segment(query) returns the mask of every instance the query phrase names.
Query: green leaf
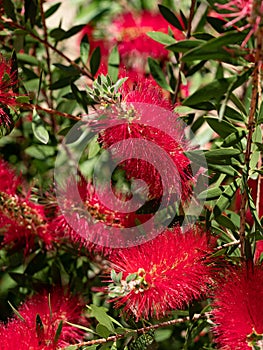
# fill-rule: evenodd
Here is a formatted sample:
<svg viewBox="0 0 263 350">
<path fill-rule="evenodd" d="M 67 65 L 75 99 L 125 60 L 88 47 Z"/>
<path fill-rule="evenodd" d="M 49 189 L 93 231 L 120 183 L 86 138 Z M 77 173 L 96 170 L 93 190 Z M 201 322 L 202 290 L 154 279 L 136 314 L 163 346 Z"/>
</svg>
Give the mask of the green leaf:
<svg viewBox="0 0 263 350">
<path fill-rule="evenodd" d="M 222 147 L 226 147 L 233 146 L 240 142 L 245 136 L 246 138 L 247 132 L 246 130 L 239 130 L 239 131 L 232 133 L 226 137 L 222 145 Z"/>
<path fill-rule="evenodd" d="M 87 62 L 89 57 L 90 45 L 88 41 L 87 42 L 87 38 L 85 35 L 81 42 L 80 47 L 80 54 L 81 60 L 84 65 L 86 65 Z"/>
<path fill-rule="evenodd" d="M 108 73 L 114 83 L 117 81 L 118 77 L 120 60 L 120 57 L 117 45 L 115 45 L 112 49 L 109 56 L 108 63 Z"/>
<path fill-rule="evenodd" d="M 235 31 L 233 32 L 228 32 L 218 37 L 212 39 L 202 44 L 198 47 L 191 50 L 184 54 L 181 61 L 187 62 L 191 62 L 197 60 L 204 60 L 213 59 L 231 63 L 233 63 L 233 56 L 238 58 L 241 54 L 245 55 L 245 50 L 239 50 L 232 48 L 231 54 L 228 49 L 226 51 L 226 46 L 230 44 L 238 44 L 243 41 L 247 34 L 246 32 L 239 32 Z"/>
<path fill-rule="evenodd" d="M 45 17 L 46 19 L 53 15 L 59 8 L 61 5 L 61 3 L 57 3 L 55 4 L 48 9 L 47 9 L 45 13 Z"/>
<path fill-rule="evenodd" d="M 168 46 L 165 48 L 167 49 L 174 52 L 180 52 L 184 53 L 189 51 L 190 50 L 200 46 L 202 44 L 206 42 L 202 40 L 182 40 L 178 42 Z"/>
<path fill-rule="evenodd" d="M 209 125 L 220 137 L 224 138 L 231 134 L 232 133 L 238 132 L 238 129 L 228 122 L 223 120 L 220 121 L 218 118 L 207 116 L 204 117 L 204 118 Z"/>
<path fill-rule="evenodd" d="M 74 75 L 66 77 L 59 79 L 50 86 L 50 90 L 57 90 L 65 87 L 71 85 L 72 82 L 76 81 L 79 77 L 80 76 L 79 74 L 75 75 L 74 73 Z"/>
<path fill-rule="evenodd" d="M 63 322 L 62 320 L 60 321 L 55 334 L 54 342 L 56 345 L 58 341 L 62 331 L 63 326 Z"/>
<path fill-rule="evenodd" d="M 16 98 L 16 102 L 19 103 L 29 103 L 30 99 L 30 97 L 28 96 L 17 96 Z"/>
<path fill-rule="evenodd" d="M 100 335 L 100 336 L 104 338 L 108 338 L 111 333 L 111 331 L 106 327 L 102 324 L 99 323 L 96 327 L 96 333 Z"/>
<path fill-rule="evenodd" d="M 257 124 L 262 124 L 263 122 L 263 101 L 260 106 L 259 112 L 257 118 Z"/>
<path fill-rule="evenodd" d="M 1 6 L 3 6 L 4 11 L 5 15 L 6 15 L 14 21 L 16 22 L 16 18 L 15 9 L 13 2 L 10 0 L 3 0 Z"/>
<path fill-rule="evenodd" d="M 10 301 L 8 301 L 8 303 L 12 310 L 15 314 L 21 321 L 26 322 L 24 318 L 23 317 L 16 308 L 12 305 Z"/>
<path fill-rule="evenodd" d="M 220 215 L 216 217 L 215 220 L 222 226 L 229 229 L 234 232 L 237 231 L 237 228 L 231 220 L 231 219 L 224 215 Z"/>
<path fill-rule="evenodd" d="M 57 41 L 59 41 L 63 40 L 66 33 L 66 31 L 61 28 L 56 28 L 52 30 L 51 30 L 49 35 Z"/>
<path fill-rule="evenodd" d="M 36 110 L 34 109 L 33 113 L 32 128 L 34 134 L 37 139 L 41 142 L 45 144 L 47 144 L 49 140 L 49 135 L 44 125 L 44 123 L 41 118 L 38 114 Z"/>
<path fill-rule="evenodd" d="M 223 148 L 221 149 L 210 150 L 205 153 L 205 155 L 206 159 L 211 161 L 212 160 L 217 160 L 229 158 L 236 156 L 242 153 L 240 150 L 232 148 Z"/>
<path fill-rule="evenodd" d="M 223 96 L 226 91 L 227 91 L 229 84 L 233 82 L 236 78 L 235 77 L 232 77 L 228 78 L 224 78 L 216 80 L 200 88 L 195 92 L 183 101 L 183 105 L 191 107 L 195 107 L 196 106 L 201 102 L 212 101 L 210 100 L 214 98 L 218 100 L 219 100 L 221 96 Z"/>
<path fill-rule="evenodd" d="M 221 174 L 222 173 L 233 177 L 238 175 L 238 171 L 230 165 L 225 165 L 225 163 L 222 167 L 222 165 L 212 164 L 210 163 L 208 167 L 209 167 L 209 170 L 211 170 L 219 174 Z"/>
<path fill-rule="evenodd" d="M 43 323 L 39 314 L 37 314 L 36 317 L 36 330 L 37 336 L 40 340 L 43 337 L 44 333 L 44 327 Z"/>
<path fill-rule="evenodd" d="M 154 40 L 164 45 L 171 45 L 176 43 L 176 40 L 172 37 L 169 35 L 162 32 L 153 31 L 145 33 L 148 35 L 146 36 L 148 36 Z"/>
<path fill-rule="evenodd" d="M 32 145 L 25 149 L 25 153 L 34 158 L 41 160 L 45 160 L 49 157 L 53 156 L 55 154 L 55 150 L 53 146 L 43 145 Z"/>
<path fill-rule="evenodd" d="M 173 330 L 171 329 L 157 329 L 155 332 L 155 341 L 158 342 L 162 342 L 169 339 L 171 336 L 173 332 Z"/>
<path fill-rule="evenodd" d="M 167 7 L 160 4 L 158 4 L 159 9 L 163 17 L 172 25 L 176 28 L 180 30 L 180 31 L 184 30 L 180 22 L 173 12 L 170 11 Z"/>
<path fill-rule="evenodd" d="M 26 23 L 29 18 L 31 26 L 33 27 L 36 22 L 36 20 L 38 12 L 38 0 L 25 0 L 24 6 L 25 12 L 25 21 Z"/>
<path fill-rule="evenodd" d="M 90 60 L 90 68 L 92 76 L 94 77 L 98 70 L 100 65 L 101 57 L 100 47 L 96 47 L 92 53 Z"/>
<path fill-rule="evenodd" d="M 88 159 L 90 159 L 94 157 L 99 153 L 101 148 L 100 147 L 99 142 L 98 144 L 98 139 L 97 134 L 90 142 L 88 148 Z"/>
<path fill-rule="evenodd" d="M 91 311 L 91 317 L 95 317 L 100 324 L 104 326 L 112 333 L 114 333 L 115 332 L 114 327 L 112 321 L 110 317 L 107 313 L 107 309 L 103 307 L 99 307 L 93 304 L 92 304 L 88 307 Z"/>
<path fill-rule="evenodd" d="M 222 193 L 222 189 L 221 189 L 218 187 L 213 187 L 215 188 L 210 188 L 206 190 L 205 190 L 198 195 L 198 199 L 207 200 L 205 201 L 213 200 L 219 198 Z"/>
<path fill-rule="evenodd" d="M 217 201 L 213 210 L 212 218 L 214 216 L 215 218 L 219 216 L 224 210 L 228 208 L 236 192 L 239 188 L 241 183 L 241 179 L 239 178 L 237 179 L 236 179 L 230 184 L 226 186 L 224 191 Z"/>
<path fill-rule="evenodd" d="M 172 93 L 173 93 L 172 89 L 171 88 L 166 80 L 166 78 L 158 62 L 159 61 L 154 60 L 153 58 L 149 57 L 148 60 L 149 67 L 151 74 L 157 83 L 164 89 Z"/>
<path fill-rule="evenodd" d="M 69 38 L 75 35 L 83 29 L 85 25 L 81 24 L 83 25 L 78 25 L 74 26 L 67 31 L 66 31 L 64 36 L 63 39 L 64 40 Z"/>
<path fill-rule="evenodd" d="M 17 56 L 18 61 L 21 62 L 26 63 L 32 65 L 38 66 L 39 65 L 39 61 L 33 56 L 28 54 L 22 53 L 18 53 Z"/>
<path fill-rule="evenodd" d="M 45 268 L 47 262 L 46 259 L 46 255 L 40 251 L 40 252 L 36 253 L 38 252 L 33 253 L 35 254 L 28 264 L 24 272 L 29 275 L 32 275 L 41 270 Z"/>
</svg>

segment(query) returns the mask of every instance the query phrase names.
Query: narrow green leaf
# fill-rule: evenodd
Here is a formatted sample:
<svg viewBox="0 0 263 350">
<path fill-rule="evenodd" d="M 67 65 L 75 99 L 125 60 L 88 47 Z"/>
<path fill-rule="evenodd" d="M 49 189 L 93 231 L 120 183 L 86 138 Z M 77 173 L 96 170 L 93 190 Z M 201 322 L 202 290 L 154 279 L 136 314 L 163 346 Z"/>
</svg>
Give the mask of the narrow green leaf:
<svg viewBox="0 0 263 350">
<path fill-rule="evenodd" d="M 108 338 L 111 333 L 111 331 L 106 327 L 105 326 L 105 325 L 99 323 L 96 327 L 96 333 L 100 335 L 100 336 L 104 338 Z"/>
<path fill-rule="evenodd" d="M 63 321 L 61 320 L 58 326 L 55 334 L 54 343 L 57 344 L 62 331 L 63 325 Z"/>
<path fill-rule="evenodd" d="M 38 0 L 25 0 L 24 6 L 25 12 L 24 11 L 25 17 L 25 21 L 26 23 L 29 18 L 31 26 L 33 27 L 36 22 L 38 11 Z"/>
<path fill-rule="evenodd" d="M 202 192 L 198 195 L 198 199 L 207 200 L 205 201 L 213 200 L 219 198 L 222 193 L 222 189 L 221 189 L 218 187 L 213 187 L 215 188 L 210 188 Z"/>
<path fill-rule="evenodd" d="M 23 317 L 16 308 L 12 305 L 10 301 L 8 301 L 8 303 L 12 310 L 18 318 L 24 322 L 26 322 L 24 318 Z"/>
<path fill-rule="evenodd" d="M 66 30 L 65 34 L 63 38 L 64 39 L 62 40 L 67 39 L 75 35 L 81 31 L 84 27 L 85 26 L 83 23 L 82 25 L 78 25 L 74 26 L 67 31 Z"/>
<path fill-rule="evenodd" d="M 171 88 L 166 80 L 166 78 L 158 62 L 152 58 L 150 56 L 148 59 L 148 62 L 151 74 L 157 83 L 164 89 L 172 93 L 173 93 L 172 89 Z"/>
<path fill-rule="evenodd" d="M 170 45 L 166 47 L 166 49 L 175 52 L 180 52 L 184 53 L 199 46 L 204 43 L 206 42 L 202 40 L 182 40 Z"/>
<path fill-rule="evenodd" d="M 236 192 L 239 188 L 241 183 L 241 179 L 239 178 L 237 179 L 235 179 L 231 184 L 227 185 L 224 191 L 217 201 L 213 210 L 213 213 L 211 219 L 210 217 L 211 220 L 214 215 L 215 218 L 219 216 L 224 210 L 228 208 Z"/>
<path fill-rule="evenodd" d="M 41 338 L 43 337 L 44 331 L 44 327 L 43 323 L 39 314 L 37 314 L 36 317 L 36 331 L 38 338 L 42 339 Z"/>
<path fill-rule="evenodd" d="M 217 160 L 229 158 L 236 156 L 242 153 L 240 150 L 232 148 L 224 148 L 220 149 L 210 150 L 205 153 L 205 156 L 207 160 Z"/>
<path fill-rule="evenodd" d="M 5 15 L 6 15 L 14 21 L 16 22 L 16 17 L 14 4 L 13 4 L 12 0 L 2 0 L 2 5 L 0 6 L 3 6 L 4 11 Z"/>
<path fill-rule="evenodd" d="M 87 62 L 89 57 L 90 45 L 88 41 L 87 42 L 87 37 L 85 36 L 82 40 L 80 46 L 80 54 L 81 60 L 84 65 L 86 65 Z"/>
<path fill-rule="evenodd" d="M 33 115 L 32 126 L 32 130 L 36 138 L 41 142 L 45 144 L 47 144 L 49 140 L 49 134 L 44 125 L 44 123 L 41 118 L 38 114 L 36 110 L 34 108 Z"/>
<path fill-rule="evenodd" d="M 233 146 L 240 142 L 245 136 L 246 138 L 247 132 L 246 130 L 239 130 L 239 131 L 232 133 L 226 137 L 222 145 L 224 147 L 228 147 Z"/>
<path fill-rule="evenodd" d="M 61 28 L 56 28 L 52 30 L 51 30 L 49 35 L 57 41 L 60 41 L 64 39 L 66 32 L 66 31 Z"/>
<path fill-rule="evenodd" d="M 229 229 L 234 232 L 237 231 L 237 228 L 231 220 L 231 219 L 224 215 L 220 215 L 216 217 L 215 220 L 222 226 Z"/>
<path fill-rule="evenodd" d="M 176 28 L 180 30 L 180 31 L 184 30 L 180 22 L 173 12 L 170 11 L 167 7 L 160 4 L 158 4 L 159 9 L 163 17 L 172 25 Z"/>
<path fill-rule="evenodd" d="M 109 56 L 108 63 L 108 73 L 114 83 L 117 81 L 118 77 L 120 60 L 120 57 L 117 45 L 115 45 L 112 49 Z"/>
<path fill-rule="evenodd" d="M 260 106 L 260 107 L 257 118 L 257 124 L 262 124 L 263 122 L 263 101 Z"/>
<path fill-rule="evenodd" d="M 231 134 L 232 133 L 238 132 L 238 129 L 234 126 L 228 122 L 223 120 L 220 121 L 218 118 L 207 116 L 204 117 L 209 126 L 221 137 L 224 138 Z"/>
<path fill-rule="evenodd" d="M 100 65 L 101 57 L 100 47 L 96 47 L 92 53 L 90 60 L 90 68 L 92 76 L 95 76 L 98 70 Z"/>
<path fill-rule="evenodd" d="M 45 17 L 46 19 L 53 15 L 59 8 L 61 5 L 61 3 L 57 3 L 55 4 L 48 9 L 47 9 L 45 13 Z"/>
<path fill-rule="evenodd" d="M 154 40 L 164 45 L 171 45 L 176 43 L 176 40 L 172 37 L 169 35 L 162 32 L 151 31 L 146 33 L 147 35 L 148 36 Z"/>
</svg>

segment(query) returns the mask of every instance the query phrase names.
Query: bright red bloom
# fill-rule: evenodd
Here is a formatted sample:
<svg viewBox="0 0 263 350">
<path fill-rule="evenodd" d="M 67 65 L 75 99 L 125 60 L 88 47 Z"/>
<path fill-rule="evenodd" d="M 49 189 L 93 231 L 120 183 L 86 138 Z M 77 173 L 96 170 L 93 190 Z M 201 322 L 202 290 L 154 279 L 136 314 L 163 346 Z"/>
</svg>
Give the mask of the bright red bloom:
<svg viewBox="0 0 263 350">
<path fill-rule="evenodd" d="M 108 247 L 114 245 L 118 245 L 118 241 L 121 237 L 123 229 L 136 227 L 137 223 L 143 223 L 148 220 L 151 216 L 150 214 L 138 214 L 134 211 L 128 212 L 119 211 L 111 209 L 112 200 L 118 200 L 105 192 L 102 199 L 98 194 L 98 189 L 90 182 L 86 182 L 83 178 L 77 183 L 75 183 L 76 187 L 74 190 L 74 180 L 72 179 L 65 187 L 60 194 L 59 205 L 56 216 L 49 222 L 49 230 L 54 232 L 57 237 L 68 237 L 74 242 L 78 242 L 84 245 L 90 250 L 107 254 L 111 251 Z M 121 201 L 121 198 L 116 192 L 114 195 L 118 196 Z M 125 199 L 122 203 L 125 205 Z"/>
<path fill-rule="evenodd" d="M 1 346 L 1 350 L 32 350 L 53 350 L 81 341 L 84 332 L 66 323 L 69 322 L 77 324 L 85 320 L 81 315 L 83 306 L 78 298 L 66 296 L 60 288 L 50 294 L 50 300 L 47 293 L 35 295 L 24 303 L 18 310 L 19 314 L 23 317 L 24 321 L 17 317 L 9 321 L 7 325 L 0 325 Z M 62 329 L 59 338 L 56 340 L 56 332 L 60 324 L 62 321 Z"/>
<path fill-rule="evenodd" d="M 190 229 L 184 234 L 179 227 L 175 227 L 172 231 L 168 229 L 154 239 L 141 245 L 119 250 L 116 254 L 111 256 L 111 267 L 115 270 L 116 274 L 122 273 L 121 282 L 113 281 L 108 290 L 117 308 L 124 306 L 124 312 L 135 316 L 137 320 L 144 318 L 154 317 L 159 318 L 165 315 L 168 311 L 184 307 L 194 299 L 201 298 L 208 290 L 208 286 L 211 282 L 211 267 L 208 266 L 209 259 L 207 254 L 212 251 L 208 243 L 208 235 L 197 228 Z"/>
<path fill-rule="evenodd" d="M 18 187 L 22 186 L 22 182 L 21 177 L 17 176 L 14 171 L 9 165 L 8 163 L 1 159 L 0 160 L 0 192 L 5 192 L 11 195 L 13 195 L 17 193 L 17 191 Z"/>
<path fill-rule="evenodd" d="M 12 72 L 11 66 L 11 62 L 7 61 L 0 55 L 0 126 L 9 128 L 13 125 L 13 121 L 9 113 L 8 107 L 16 106 L 16 98 L 17 94 L 13 92 L 17 82 L 16 72 Z"/>
<path fill-rule="evenodd" d="M 139 179 L 144 180 L 149 187 L 148 200 L 159 199 L 162 195 L 164 190 L 169 186 L 168 197 L 172 194 L 180 194 L 180 200 L 186 200 L 191 193 L 192 187 L 195 181 L 190 169 L 190 161 L 183 153 L 188 147 L 187 143 L 184 139 L 184 135 L 182 126 L 176 114 L 170 112 L 171 108 L 170 104 L 163 96 L 159 88 L 151 84 L 151 81 L 144 80 L 133 89 L 126 85 L 121 90 L 123 98 L 123 106 L 128 112 L 114 115 L 110 118 L 109 123 L 101 133 L 99 139 L 103 148 L 107 149 L 117 144 L 115 154 L 127 154 L 126 161 L 119 165 L 125 170 L 128 179 Z M 141 141 L 145 143 L 144 147 L 138 145 Z M 114 118 L 118 124 L 112 126 Z M 159 170 L 164 170 L 162 176 Z"/>
<path fill-rule="evenodd" d="M 148 37 L 146 33 L 152 31 L 159 31 L 168 34 L 168 30 L 169 24 L 160 13 L 154 13 L 145 10 L 134 14 L 128 12 L 118 16 L 113 22 L 110 28 L 110 32 L 112 36 L 112 43 L 117 44 L 119 50 L 123 65 L 127 68 L 131 69 L 139 73 L 144 73 L 147 60 L 149 56 L 163 60 L 168 58 L 168 52 L 163 45 Z M 184 39 L 183 33 L 173 27 L 173 32 L 175 39 L 180 40 Z"/>
<path fill-rule="evenodd" d="M 26 253 L 34 247 L 36 240 L 44 242 L 45 246 L 50 248 L 52 241 L 52 236 L 48 228 L 42 206 L 33 203 L 24 197 L 15 195 L 10 195 L 4 192 L 0 192 L 0 225 L 3 237 L 2 245 L 14 248 L 23 247 Z"/>
<path fill-rule="evenodd" d="M 216 341 L 221 348 L 227 350 L 247 350 L 251 349 L 252 345 L 262 345 L 263 329 L 263 271 L 262 266 L 249 266 L 243 265 L 240 267 L 231 269 L 224 278 L 224 283 L 220 284 L 215 294 L 214 309 L 213 311 L 214 321 L 216 325 L 213 330 L 216 336 Z"/>
</svg>

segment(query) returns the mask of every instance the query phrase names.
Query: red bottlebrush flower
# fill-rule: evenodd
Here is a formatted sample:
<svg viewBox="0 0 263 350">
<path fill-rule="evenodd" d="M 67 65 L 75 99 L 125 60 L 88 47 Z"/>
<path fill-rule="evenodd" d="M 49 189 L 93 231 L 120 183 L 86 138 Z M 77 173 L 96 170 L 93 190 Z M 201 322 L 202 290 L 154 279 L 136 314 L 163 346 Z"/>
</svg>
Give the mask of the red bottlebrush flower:
<svg viewBox="0 0 263 350">
<path fill-rule="evenodd" d="M 14 171 L 9 165 L 8 163 L 1 159 L 0 160 L 0 192 L 4 192 L 11 195 L 15 195 L 17 192 L 18 187 L 22 186 L 22 182 L 21 177 L 17 176 Z"/>
<path fill-rule="evenodd" d="M 215 294 L 214 309 L 213 311 L 214 321 L 216 325 L 213 330 L 216 336 L 216 341 L 220 348 L 227 350 L 247 350 L 251 349 L 253 345 L 257 348 L 256 346 L 262 345 L 263 325 L 263 321 L 262 317 L 263 311 L 263 271 L 262 266 L 250 266 L 242 265 L 241 267 L 230 270 L 224 278 L 224 283 L 220 284 Z"/>
<path fill-rule="evenodd" d="M 43 209 L 44 208 L 31 202 L 26 198 L 20 197 L 16 195 L 11 195 L 4 192 L 0 192 L 0 225 L 3 237 L 2 245 L 9 246 L 12 248 L 24 247 L 25 251 L 25 254 L 33 248 L 35 244 L 35 240 L 43 241 L 45 245 L 49 248 L 52 242 L 52 237 L 51 233 L 48 229 Z"/>
<path fill-rule="evenodd" d="M 118 245 L 122 237 L 122 229 L 137 227 L 135 226 L 139 223 L 143 223 L 152 217 L 150 214 L 138 214 L 134 211 L 130 212 L 119 212 L 111 208 L 112 200 L 117 197 L 111 197 L 104 193 L 103 198 L 98 195 L 98 189 L 93 186 L 93 184 L 82 179 L 76 185 L 78 191 L 80 196 L 76 195 L 76 188 L 74 191 L 74 180 L 70 181 L 60 194 L 59 206 L 57 214 L 49 223 L 49 230 L 53 232 L 59 237 L 68 237 L 74 242 L 78 242 L 82 245 L 86 246 L 90 251 L 101 252 L 106 255 L 111 251 L 110 247 Z"/>
<path fill-rule="evenodd" d="M 263 12 L 263 3 L 259 0 L 257 5 L 253 0 L 231 0 L 233 1 L 228 1 L 224 4 L 217 3 L 216 5 L 219 10 L 223 10 L 228 12 L 221 13 L 217 13 L 216 16 L 221 19 L 233 18 L 228 22 L 226 23 L 225 27 L 230 27 L 234 25 L 238 22 L 242 20 L 246 20 L 247 24 L 237 29 L 242 30 L 249 28 L 251 28 L 249 32 L 242 45 L 244 47 L 252 34 L 256 32 L 260 24 L 262 18 Z M 256 8 L 253 8 L 254 4 L 256 4 Z"/>
<path fill-rule="evenodd" d="M 113 44 L 117 43 L 121 58 L 123 59 L 123 63 L 127 69 L 127 67 L 131 68 L 139 73 L 144 73 L 148 55 L 159 59 L 167 59 L 168 55 L 168 52 L 163 45 L 154 41 L 149 37 L 148 37 L 146 33 L 152 31 L 159 31 L 168 34 L 168 22 L 158 13 L 154 13 L 145 10 L 139 13 L 133 14 L 129 12 L 118 16 L 113 22 L 110 28 L 110 33 L 113 39 L 112 40 Z M 183 33 L 177 29 L 173 28 L 174 37 L 178 40 L 184 39 Z"/>
<path fill-rule="evenodd" d="M 13 125 L 13 121 L 9 114 L 8 107 L 16 106 L 16 98 L 17 94 L 13 92 L 17 84 L 16 72 L 12 72 L 11 61 L 7 61 L 0 55 L 0 126 L 9 128 Z"/>
<path fill-rule="evenodd" d="M 260 263 L 262 262 L 262 258 L 261 257 L 263 253 L 263 240 L 260 240 L 256 242 L 256 247 L 255 251 L 254 258 L 255 263 Z"/>
<path fill-rule="evenodd" d="M 111 256 L 111 266 L 117 275 L 121 273 L 120 281 L 114 281 L 107 289 L 113 299 L 116 309 L 124 306 L 123 310 L 125 313 L 134 315 L 137 321 L 142 318 L 154 317 L 159 318 L 165 315 L 168 311 L 184 307 L 194 299 L 199 298 L 208 291 L 208 284 L 212 282 L 211 275 L 211 269 L 208 265 L 207 255 L 212 249 L 209 247 L 207 234 L 196 228 L 190 229 L 184 234 L 178 226 L 171 230 L 166 230 L 155 239 L 138 246 L 119 250 L 116 254 Z"/>
<path fill-rule="evenodd" d="M 158 199 L 162 196 L 164 188 L 170 187 L 167 196 L 168 197 L 172 194 L 181 194 L 180 199 L 185 200 L 191 193 L 193 184 L 195 180 L 190 170 L 190 161 L 183 153 L 188 147 L 184 137 L 182 125 L 179 121 L 177 115 L 171 112 L 171 105 L 163 96 L 160 89 L 152 85 L 150 81 L 143 81 L 133 90 L 126 86 L 122 87 L 123 104 L 128 112 L 114 115 L 109 119 L 109 127 L 106 126 L 104 130 L 100 133 L 99 142 L 101 142 L 103 148 L 107 149 L 119 143 L 118 149 L 114 154 L 127 154 L 126 161 L 120 166 L 126 171 L 126 175 L 129 180 L 136 178 L 144 180 L 149 187 L 148 200 Z M 158 170 L 164 169 L 163 177 Z M 111 124 L 115 117 L 117 125 Z M 145 143 L 144 147 L 138 143 L 141 141 Z M 121 143 L 125 141 L 124 147 Z"/>
<path fill-rule="evenodd" d="M 1 346 L 1 350 L 26 350 L 30 349 L 35 350 L 53 350 L 81 341 L 83 336 L 84 332 L 66 323 L 69 322 L 77 324 L 85 320 L 81 315 L 83 306 L 77 297 L 70 297 L 64 294 L 62 290 L 58 289 L 49 295 L 46 293 L 35 295 L 21 306 L 18 311 L 24 320 L 17 317 L 17 316 L 6 325 L 0 325 Z M 62 321 L 62 330 L 57 340 L 56 338 L 56 331 Z"/>
</svg>

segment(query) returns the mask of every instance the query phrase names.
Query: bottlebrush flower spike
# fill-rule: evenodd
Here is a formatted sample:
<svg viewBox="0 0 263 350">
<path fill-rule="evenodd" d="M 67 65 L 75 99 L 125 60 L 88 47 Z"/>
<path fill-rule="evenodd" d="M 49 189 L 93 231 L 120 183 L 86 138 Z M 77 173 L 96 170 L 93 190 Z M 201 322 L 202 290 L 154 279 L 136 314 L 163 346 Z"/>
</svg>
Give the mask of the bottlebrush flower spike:
<svg viewBox="0 0 263 350">
<path fill-rule="evenodd" d="M 177 193 L 181 192 L 181 200 L 186 200 L 190 196 L 195 179 L 190 169 L 190 160 L 182 153 L 190 148 L 184 138 L 184 133 L 182 125 L 176 114 L 171 112 L 171 105 L 163 96 L 161 90 L 157 87 L 152 85 L 151 81 L 146 79 L 140 81 L 134 90 L 126 83 L 121 90 L 123 101 L 123 108 L 128 112 L 114 115 L 110 118 L 110 125 L 114 119 L 117 121 L 124 121 L 118 125 L 109 126 L 105 125 L 105 130 L 100 134 L 99 141 L 105 149 L 120 143 L 119 150 L 120 154 L 126 152 L 127 156 L 121 167 L 126 171 L 126 175 L 129 180 L 136 178 L 144 180 L 149 187 L 148 200 L 158 199 L 162 196 L 163 190 L 162 182 L 170 184 L 170 193 Z M 150 147 L 145 148 L 137 151 L 137 140 L 142 140 L 148 143 L 148 146 L 154 144 L 160 149 L 159 153 L 157 150 L 151 151 Z M 167 169 L 167 161 L 161 153 L 161 149 L 171 160 L 173 165 L 176 169 L 171 168 Z M 162 164 L 162 168 L 167 170 L 165 175 L 161 177 L 157 170 L 157 164 Z M 122 140 L 125 141 L 125 150 L 121 149 Z M 164 129 L 169 129 L 169 132 L 165 133 Z M 137 157 L 132 155 L 137 152 Z M 164 109 L 168 111 L 164 115 Z"/>
<path fill-rule="evenodd" d="M 84 332 L 68 324 L 67 322 L 78 324 L 86 321 L 81 315 L 83 306 L 77 297 L 71 297 L 58 288 L 49 295 L 45 292 L 34 296 L 28 300 L 18 309 L 21 319 L 17 316 L 9 321 L 7 325 L 0 325 L 0 332 L 1 342 L 0 346 L 1 350 L 26 350 L 30 349 L 35 350 L 52 350 L 67 346 L 74 343 L 82 340 Z M 57 340 L 56 333 L 62 322 L 62 329 Z"/>
<path fill-rule="evenodd" d="M 217 3 L 215 4 L 219 10 L 226 10 L 227 12 L 221 13 L 216 16 L 222 19 L 229 18 L 233 18 L 232 20 L 226 23 L 225 27 L 230 27 L 234 25 L 241 20 L 245 20 L 249 23 L 237 29 L 242 30 L 249 28 L 251 28 L 249 32 L 242 45 L 244 47 L 252 34 L 256 32 L 262 20 L 263 10 L 263 5 L 262 1 L 246 0 L 231 0 L 233 1 L 228 1 L 224 4 Z"/>
<path fill-rule="evenodd" d="M 16 98 L 17 94 L 14 91 L 18 82 L 17 77 L 16 71 L 12 71 L 12 61 L 6 61 L 1 54 L 0 57 L 0 127 L 9 130 L 13 127 L 13 119 L 10 115 L 9 107 L 12 107 L 16 105 Z"/>
<path fill-rule="evenodd" d="M 2 245 L 14 248 L 23 247 L 25 250 L 25 254 L 33 248 L 36 240 L 42 241 L 48 247 L 50 247 L 52 242 L 52 236 L 48 228 L 42 206 L 34 204 L 27 199 L 17 195 L 11 195 L 4 192 L 0 192 L 0 225 L 3 237 Z"/>
<path fill-rule="evenodd" d="M 0 160 L 0 191 L 5 192 L 11 195 L 15 195 L 17 193 L 18 187 L 22 187 L 22 182 L 21 177 L 17 176 L 14 171 L 9 165 L 8 163 L 1 159 Z"/>
<path fill-rule="evenodd" d="M 152 31 L 159 31 L 168 34 L 168 23 L 160 13 L 155 13 L 145 10 L 138 13 L 132 13 L 128 12 L 120 15 L 115 19 L 113 21 L 109 31 L 112 38 L 112 45 L 117 44 L 122 59 L 122 63 L 125 67 L 133 70 L 139 73 L 145 73 L 145 67 L 149 56 L 164 60 L 168 58 L 168 52 L 162 44 L 153 41 L 146 33 Z M 184 34 L 180 31 L 174 28 L 173 29 L 173 34 L 176 40 L 184 40 Z"/>
<path fill-rule="evenodd" d="M 176 227 L 171 230 L 168 229 L 153 240 L 145 243 L 141 245 L 119 250 L 110 259 L 110 264 L 114 271 L 111 275 L 112 277 L 112 283 L 107 290 L 113 301 L 116 308 L 123 307 L 123 311 L 129 315 L 133 315 L 137 321 L 142 318 L 154 317 L 159 318 L 166 315 L 168 311 L 184 307 L 194 299 L 201 298 L 208 290 L 208 286 L 212 281 L 208 255 L 211 251 L 208 240 L 208 236 L 198 228 L 189 229 L 186 233 L 181 232 L 180 227 Z"/>
<path fill-rule="evenodd" d="M 214 297 L 214 307 L 213 314 L 215 326 L 213 330 L 216 337 L 216 341 L 221 349 L 230 350 L 248 350 L 252 348 L 257 349 L 262 348 L 263 334 L 263 320 L 262 316 L 263 312 L 263 271 L 262 266 L 246 266 L 245 264 L 239 267 L 231 269 L 224 278 L 224 283 L 220 283 Z"/>
</svg>

